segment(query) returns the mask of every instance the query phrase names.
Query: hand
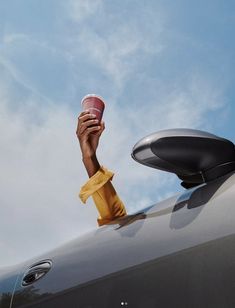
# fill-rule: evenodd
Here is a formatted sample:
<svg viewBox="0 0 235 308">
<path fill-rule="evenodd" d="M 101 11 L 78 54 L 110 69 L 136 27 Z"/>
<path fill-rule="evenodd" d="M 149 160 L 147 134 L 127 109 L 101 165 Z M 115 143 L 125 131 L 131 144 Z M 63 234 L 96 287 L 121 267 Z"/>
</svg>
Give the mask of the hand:
<svg viewBox="0 0 235 308">
<path fill-rule="evenodd" d="M 96 153 L 97 148 L 99 143 L 99 139 L 101 135 L 105 128 L 105 125 L 103 121 L 98 126 L 98 120 L 97 120 L 95 115 L 93 115 L 88 111 L 84 111 L 79 115 L 78 120 L 77 130 L 76 132 L 80 145 L 82 153 L 83 158 L 89 158 L 93 157 Z M 91 126 L 92 124 L 92 127 L 88 127 Z"/>
</svg>

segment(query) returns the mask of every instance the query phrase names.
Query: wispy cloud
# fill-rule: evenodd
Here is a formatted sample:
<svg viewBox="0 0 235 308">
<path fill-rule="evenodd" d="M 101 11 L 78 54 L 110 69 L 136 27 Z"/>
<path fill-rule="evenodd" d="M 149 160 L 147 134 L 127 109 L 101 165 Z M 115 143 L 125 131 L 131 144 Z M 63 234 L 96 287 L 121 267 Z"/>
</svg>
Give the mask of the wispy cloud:
<svg viewBox="0 0 235 308">
<path fill-rule="evenodd" d="M 70 1 L 69 11 L 74 20 L 77 24 L 78 30 L 74 31 L 70 39 L 72 49 L 71 53 L 76 57 L 81 56 L 89 60 L 100 73 L 105 74 L 115 83 L 116 91 L 122 91 L 125 82 L 131 78 L 136 71 L 136 67 L 141 60 L 146 57 L 156 55 L 164 50 L 164 46 L 161 37 L 164 21 L 163 15 L 155 11 L 155 16 L 150 9 L 145 9 L 143 15 L 139 16 L 139 20 L 130 17 L 125 19 L 121 16 L 117 16 L 111 12 L 111 14 L 106 11 L 102 1 L 97 1 L 77 1 Z M 152 20 L 154 31 L 145 25 L 148 20 Z M 105 21 L 99 26 L 98 32 L 96 27 L 97 23 L 96 21 L 102 19 Z M 86 22 L 81 23 L 81 15 L 83 19 L 87 18 Z M 84 8 L 87 14 L 82 14 Z"/>
<path fill-rule="evenodd" d="M 69 0 L 67 6 L 66 4 L 66 8 L 68 8 L 69 16 L 77 22 L 80 22 L 87 18 L 92 16 L 94 14 L 98 14 L 100 9 L 102 9 L 103 1 L 101 0 L 79 0 L 73 1 L 75 0 Z"/>
<path fill-rule="evenodd" d="M 69 78 L 71 73 L 70 70 L 70 54 L 64 50 L 58 49 L 51 45 L 45 40 L 37 40 L 23 33 L 5 33 L 3 37 L 3 45 L 0 54 L 0 63 L 4 68 L 12 77 L 17 83 L 44 100 L 44 101 L 49 103 L 53 100 L 62 101 L 67 92 L 67 97 L 71 94 L 72 90 L 70 86 Z"/>
</svg>

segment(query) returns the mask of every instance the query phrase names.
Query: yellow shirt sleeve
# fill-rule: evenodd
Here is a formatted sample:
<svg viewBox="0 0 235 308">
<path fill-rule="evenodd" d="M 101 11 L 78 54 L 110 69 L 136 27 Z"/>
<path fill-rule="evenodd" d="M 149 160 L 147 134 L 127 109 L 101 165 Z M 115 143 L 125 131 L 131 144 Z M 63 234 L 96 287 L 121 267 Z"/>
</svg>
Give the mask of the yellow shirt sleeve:
<svg viewBox="0 0 235 308">
<path fill-rule="evenodd" d="M 100 216 L 97 220 L 99 226 L 106 224 L 119 217 L 125 216 L 126 214 L 125 206 L 117 194 L 111 182 L 114 174 L 110 171 L 102 166 L 82 187 L 80 191 L 79 196 L 82 202 L 85 203 L 88 198 L 92 196 L 95 204 L 100 215 Z"/>
</svg>

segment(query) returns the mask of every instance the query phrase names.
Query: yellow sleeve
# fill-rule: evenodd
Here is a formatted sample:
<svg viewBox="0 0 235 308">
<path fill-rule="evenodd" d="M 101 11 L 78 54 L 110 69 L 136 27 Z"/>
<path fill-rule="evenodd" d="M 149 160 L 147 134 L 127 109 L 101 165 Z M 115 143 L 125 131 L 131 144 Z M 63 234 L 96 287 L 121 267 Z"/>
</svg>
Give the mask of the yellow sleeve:
<svg viewBox="0 0 235 308">
<path fill-rule="evenodd" d="M 85 203 L 89 196 L 92 196 L 95 204 L 100 215 L 100 216 L 97 220 L 99 226 L 106 224 L 110 222 L 116 218 L 121 217 L 126 215 L 125 207 L 123 203 L 120 199 L 115 190 L 111 182 L 114 174 L 105 168 L 100 166 L 100 169 L 88 180 L 86 184 L 82 186 L 79 196 L 83 203 Z"/>
</svg>

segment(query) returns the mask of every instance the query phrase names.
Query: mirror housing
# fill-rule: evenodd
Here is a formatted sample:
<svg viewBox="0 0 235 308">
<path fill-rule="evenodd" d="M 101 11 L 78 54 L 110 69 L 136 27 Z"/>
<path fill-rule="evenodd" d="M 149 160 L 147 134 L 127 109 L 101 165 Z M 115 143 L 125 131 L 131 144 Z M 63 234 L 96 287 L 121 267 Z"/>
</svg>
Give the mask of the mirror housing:
<svg viewBox="0 0 235 308">
<path fill-rule="evenodd" d="M 131 155 L 133 159 L 142 164 L 147 166 L 176 174 L 182 181 L 181 185 L 186 188 L 190 188 L 215 179 L 228 173 L 235 170 L 235 146 L 231 141 L 203 131 L 190 129 L 170 129 L 157 132 L 149 135 L 143 138 L 134 145 Z"/>
</svg>

